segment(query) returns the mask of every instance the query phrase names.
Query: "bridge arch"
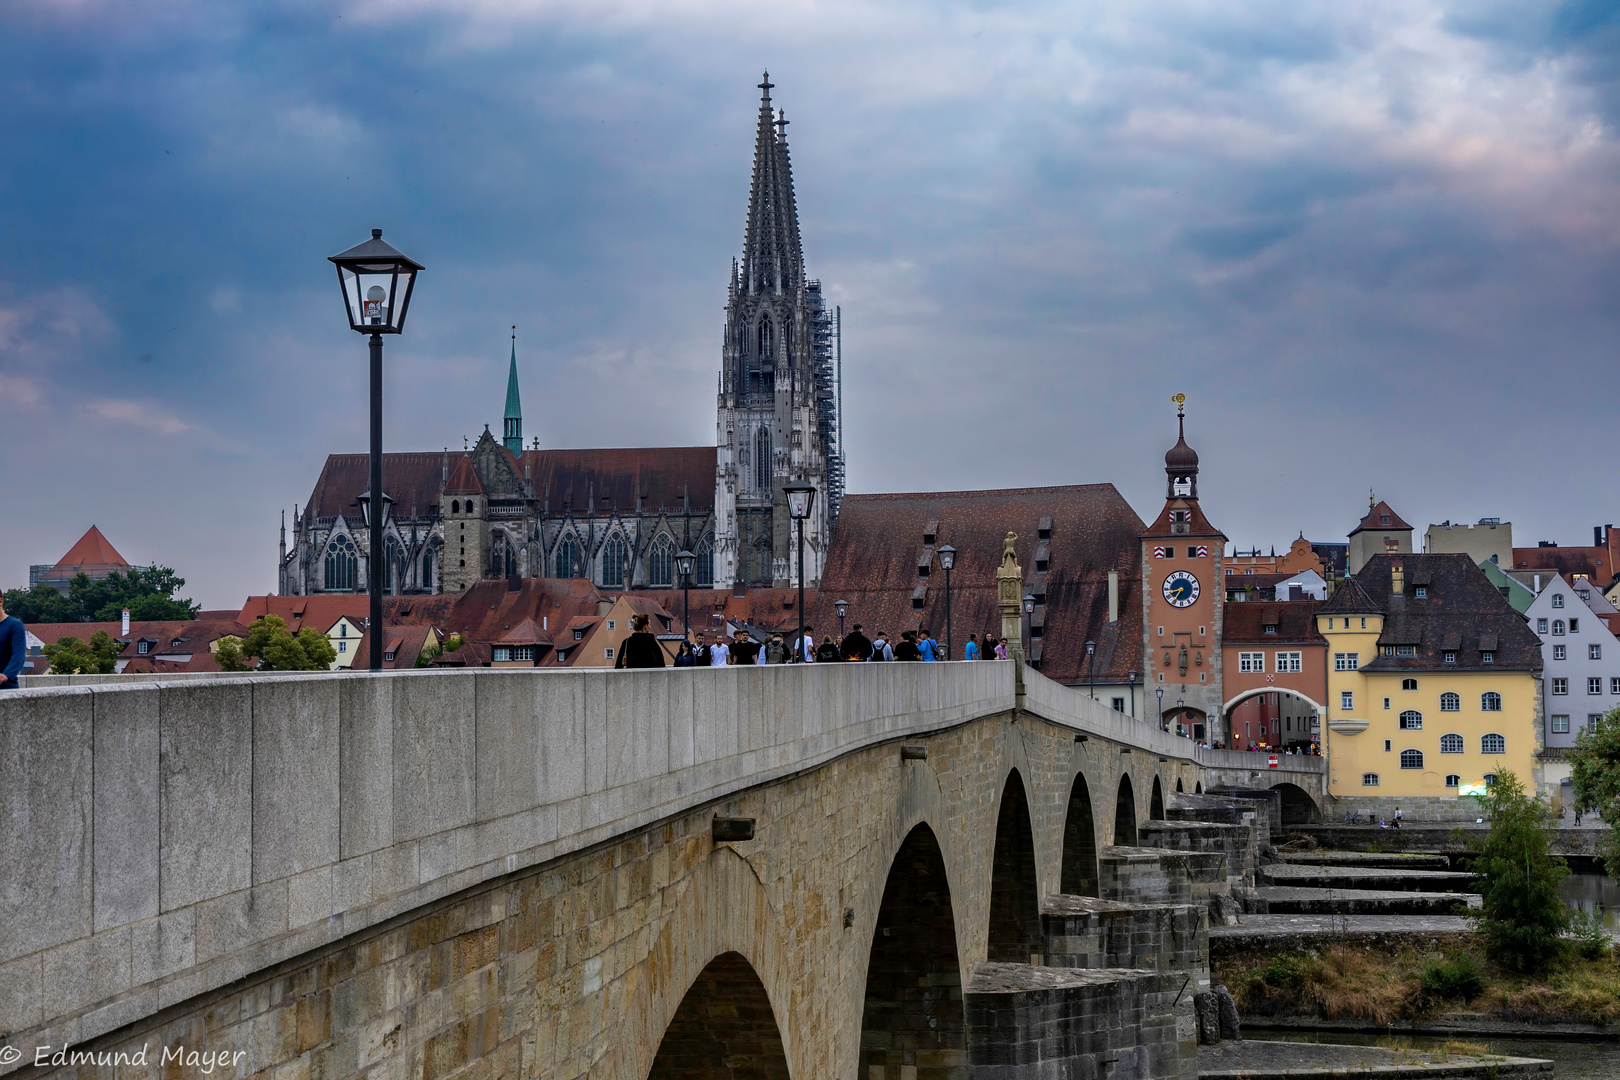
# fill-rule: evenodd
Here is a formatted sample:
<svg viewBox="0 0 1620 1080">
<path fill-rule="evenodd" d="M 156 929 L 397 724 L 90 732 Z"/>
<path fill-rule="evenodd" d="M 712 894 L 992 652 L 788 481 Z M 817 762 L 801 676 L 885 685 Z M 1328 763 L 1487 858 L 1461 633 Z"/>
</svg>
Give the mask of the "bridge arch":
<svg viewBox="0 0 1620 1080">
<path fill-rule="evenodd" d="M 764 986 L 755 970 L 739 952 L 724 952 L 709 962 L 688 989 L 662 1037 L 647 1080 L 678 1080 L 695 1075 L 725 1080 L 789 1080 L 790 1074 L 779 1025 Z"/>
<path fill-rule="evenodd" d="M 1281 824 L 1285 826 L 1320 823 L 1322 819 L 1320 808 L 1312 796 L 1304 789 L 1290 782 L 1282 782 L 1272 785 L 1271 790 L 1278 792 L 1281 799 Z"/>
<path fill-rule="evenodd" d="M 1239 749 L 1250 743 L 1279 748 L 1313 742 L 1310 717 L 1292 715 L 1292 710 L 1283 709 L 1282 698 L 1291 698 L 1307 707 L 1315 717 L 1326 717 L 1326 708 L 1306 694 L 1286 686 L 1268 685 L 1248 689 L 1236 695 L 1222 707 L 1223 724 L 1228 734 L 1228 748 Z M 1234 711 L 1245 702 L 1269 694 L 1279 695 L 1273 705 L 1276 713 L 1269 717 L 1271 730 L 1267 730 L 1267 718 L 1263 708 L 1258 718 L 1258 731 L 1250 731 L 1254 719 Z M 1299 724 L 1291 724 L 1296 718 Z"/>
<path fill-rule="evenodd" d="M 1084 771 L 1080 770 L 1074 775 L 1065 816 L 1060 874 L 1060 893 L 1072 895 L 1097 896 L 1099 888 L 1095 816 L 1089 787 Z"/>
<path fill-rule="evenodd" d="M 1000 801 L 992 859 L 988 928 L 986 937 L 988 961 L 1028 963 L 1031 954 L 1041 952 L 1039 907 L 1040 895 L 1036 865 L 1034 837 L 1027 793 L 1020 773 L 1015 769 L 1007 775 Z"/>
<path fill-rule="evenodd" d="M 921 822 L 910 830 L 890 866 L 876 919 L 863 990 L 859 1076 L 864 1080 L 901 1080 L 904 1066 L 914 1066 L 920 1056 L 953 1073 L 966 1068 L 966 1026 L 962 994 L 960 958 L 949 878 L 943 851 L 931 826 Z"/>
<path fill-rule="evenodd" d="M 637 982 L 631 1023 L 640 1027 L 637 1036 L 622 1041 L 628 1047 L 619 1067 L 604 1072 L 624 1080 L 646 1080 L 652 1073 L 671 1030 L 677 1033 L 663 1067 L 694 1060 L 693 1054 L 713 1050 L 713 1045 L 689 1044 L 686 1056 L 673 1049 L 693 1033 L 693 1018 L 710 1012 L 721 996 L 730 996 L 744 1005 L 750 1021 L 729 1031 L 734 1042 L 754 1037 L 765 1046 L 764 1017 L 777 1026 L 791 999 L 789 968 L 776 914 L 754 868 L 730 847 L 718 847 L 690 874 L 640 968 L 646 975 Z M 796 1058 L 791 1025 L 779 1025 L 776 1038 L 784 1064 Z M 713 918 L 715 911 L 728 911 L 728 919 Z M 727 1076 L 716 1067 L 711 1075 Z"/>
<path fill-rule="evenodd" d="M 1321 715 L 1325 715 L 1325 709 L 1322 705 L 1303 693 L 1288 687 L 1273 685 L 1267 685 L 1246 690 L 1234 696 L 1222 706 L 1223 715 L 1229 713 L 1233 708 L 1249 698 L 1266 693 L 1285 693 L 1304 701 Z"/>
<path fill-rule="evenodd" d="M 1135 846 L 1137 842 L 1137 819 L 1133 785 L 1129 773 L 1121 773 L 1116 799 L 1113 835 L 1113 844 L 1120 846 Z"/>
<path fill-rule="evenodd" d="M 1156 773 L 1153 777 L 1150 800 L 1149 816 L 1150 820 L 1163 820 L 1165 812 L 1160 776 Z"/>
</svg>

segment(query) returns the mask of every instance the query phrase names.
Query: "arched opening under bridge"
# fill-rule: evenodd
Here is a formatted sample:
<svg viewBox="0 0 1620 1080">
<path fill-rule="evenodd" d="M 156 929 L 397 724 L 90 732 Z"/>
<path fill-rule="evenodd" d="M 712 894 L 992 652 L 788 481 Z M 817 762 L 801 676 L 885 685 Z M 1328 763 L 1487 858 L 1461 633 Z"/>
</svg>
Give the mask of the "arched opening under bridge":
<svg viewBox="0 0 1620 1080">
<path fill-rule="evenodd" d="M 747 960 L 737 952 L 721 953 L 707 965 L 687 991 L 662 1038 L 648 1077 L 652 1080 L 789 1080 L 789 1071 L 779 1028 L 763 983 Z"/>
</svg>

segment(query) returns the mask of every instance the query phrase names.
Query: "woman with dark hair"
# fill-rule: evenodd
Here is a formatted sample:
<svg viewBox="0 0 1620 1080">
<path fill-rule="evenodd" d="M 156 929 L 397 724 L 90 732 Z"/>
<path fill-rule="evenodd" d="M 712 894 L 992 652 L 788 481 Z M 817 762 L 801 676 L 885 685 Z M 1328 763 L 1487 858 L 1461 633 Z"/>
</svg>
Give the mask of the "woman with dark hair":
<svg viewBox="0 0 1620 1080">
<path fill-rule="evenodd" d="M 673 664 L 676 667 L 696 666 L 695 651 L 689 638 L 683 638 L 679 646 Z"/>
<path fill-rule="evenodd" d="M 837 646 L 830 635 L 825 635 L 822 643 L 816 650 L 816 662 L 837 662 L 842 659 Z"/>
<path fill-rule="evenodd" d="M 632 632 L 621 644 L 619 658 L 624 668 L 662 668 L 666 666 L 665 654 L 655 635 L 647 630 L 648 618 L 644 613 L 632 616 Z"/>
</svg>

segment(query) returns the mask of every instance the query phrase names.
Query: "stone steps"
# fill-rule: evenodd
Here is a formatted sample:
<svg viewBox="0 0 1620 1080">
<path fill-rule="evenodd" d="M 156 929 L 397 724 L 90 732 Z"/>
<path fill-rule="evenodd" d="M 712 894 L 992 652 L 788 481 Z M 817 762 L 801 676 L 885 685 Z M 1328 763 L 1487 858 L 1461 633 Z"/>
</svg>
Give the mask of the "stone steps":
<svg viewBox="0 0 1620 1080">
<path fill-rule="evenodd" d="M 1285 886 L 1261 886 L 1244 895 L 1245 914 L 1325 914 L 1388 915 L 1465 915 L 1472 901 L 1477 905 L 1478 895 L 1458 892 L 1427 892 L 1392 890 L 1339 889 Z"/>
<path fill-rule="evenodd" d="M 1257 876 L 1259 885 L 1414 892 L 1469 891 L 1467 887 L 1477 880 L 1477 875 L 1468 872 L 1395 869 L 1362 866 L 1302 865 L 1291 863 L 1274 863 L 1260 868 Z"/>
</svg>

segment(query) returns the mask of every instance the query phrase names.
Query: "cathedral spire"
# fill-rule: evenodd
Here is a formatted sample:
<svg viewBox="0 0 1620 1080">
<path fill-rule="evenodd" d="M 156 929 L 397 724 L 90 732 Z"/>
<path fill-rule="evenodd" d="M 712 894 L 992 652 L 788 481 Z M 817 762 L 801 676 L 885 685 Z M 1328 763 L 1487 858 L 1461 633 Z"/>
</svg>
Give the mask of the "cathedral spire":
<svg viewBox="0 0 1620 1080">
<path fill-rule="evenodd" d="M 772 87 L 767 74 L 759 86 L 762 90 L 742 273 L 742 290 L 750 294 L 795 293 L 804 287 L 802 250 L 785 131 L 786 121 L 775 114 L 769 92 Z"/>
<path fill-rule="evenodd" d="M 523 437 L 521 408 L 515 352 L 515 326 L 512 326 L 512 347 L 504 419 L 503 445 L 515 454 L 521 454 L 523 450 Z"/>
</svg>

